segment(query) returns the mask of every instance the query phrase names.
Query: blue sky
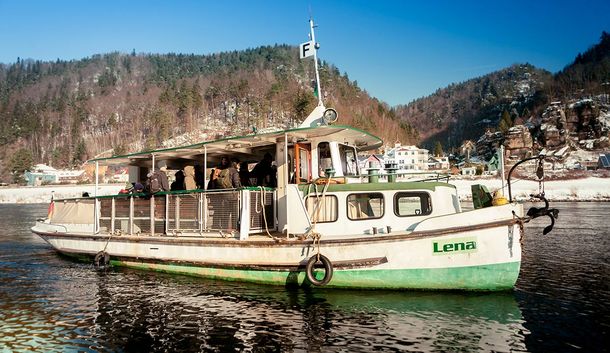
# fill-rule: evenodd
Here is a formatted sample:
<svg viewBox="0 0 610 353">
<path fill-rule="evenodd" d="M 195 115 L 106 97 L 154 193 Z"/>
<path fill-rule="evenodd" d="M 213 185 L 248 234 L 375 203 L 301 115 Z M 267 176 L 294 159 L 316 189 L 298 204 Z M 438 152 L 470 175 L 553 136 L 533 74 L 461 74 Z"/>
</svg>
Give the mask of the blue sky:
<svg viewBox="0 0 610 353">
<path fill-rule="evenodd" d="M 321 45 L 319 57 L 336 65 L 372 95 L 393 105 L 407 103 L 412 100 L 432 93 L 437 89 L 500 69 L 515 63 L 527 62 L 555 73 L 572 61 L 575 56 L 597 42 L 603 30 L 610 31 L 610 1 L 449 1 L 289 1 L 158 1 L 86 1 L 36 1 L 0 0 L 0 63 L 13 63 L 18 57 L 47 60 L 64 59 L 79 59 L 93 54 L 113 51 L 155 53 L 177 52 L 203 54 L 280 43 L 297 45 L 307 40 L 309 10 L 317 24 L 316 36 Z"/>
</svg>

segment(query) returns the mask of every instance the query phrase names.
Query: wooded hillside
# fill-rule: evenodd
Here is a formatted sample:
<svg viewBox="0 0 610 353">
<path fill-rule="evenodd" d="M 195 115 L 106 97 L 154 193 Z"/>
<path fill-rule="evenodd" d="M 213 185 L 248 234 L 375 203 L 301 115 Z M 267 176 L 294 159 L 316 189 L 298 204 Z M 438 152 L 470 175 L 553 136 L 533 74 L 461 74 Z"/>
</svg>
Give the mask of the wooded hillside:
<svg viewBox="0 0 610 353">
<path fill-rule="evenodd" d="M 168 141 L 188 143 L 200 137 L 213 138 L 225 135 L 241 134 L 268 127 L 290 127 L 302 120 L 315 107 L 316 101 L 313 90 L 313 66 L 311 60 L 299 60 L 297 48 L 285 45 L 274 45 L 245 50 L 206 55 L 169 54 L 165 55 L 109 53 L 79 60 L 48 62 L 20 60 L 10 65 L 0 65 L 0 174 L 6 181 L 15 162 L 10 160 L 17 150 L 20 156 L 29 152 L 34 163 L 47 163 L 57 168 L 74 166 L 102 152 L 117 154 L 161 146 Z M 408 123 L 401 122 L 387 105 L 369 96 L 335 66 L 322 61 L 320 74 L 325 105 L 336 108 L 340 115 L 339 123 L 359 127 L 390 141 L 416 142 L 417 134 Z"/>
</svg>

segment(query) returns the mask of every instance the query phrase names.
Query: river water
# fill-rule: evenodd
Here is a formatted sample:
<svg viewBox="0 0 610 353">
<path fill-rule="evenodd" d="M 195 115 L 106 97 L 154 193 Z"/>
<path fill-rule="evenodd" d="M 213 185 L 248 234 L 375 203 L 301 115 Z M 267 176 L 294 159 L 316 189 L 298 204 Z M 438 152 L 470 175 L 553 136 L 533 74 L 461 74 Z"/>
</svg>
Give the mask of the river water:
<svg viewBox="0 0 610 353">
<path fill-rule="evenodd" d="M 514 291 L 498 293 L 408 292 L 327 290 L 316 288 L 307 290 L 216 281 L 189 277 L 120 269 L 98 272 L 90 264 L 74 262 L 58 256 L 46 243 L 28 231 L 35 219 L 46 215 L 46 205 L 0 205 L 0 352 L 77 352 L 171 352 L 175 351 L 238 352 L 370 352 L 374 351 L 467 352 L 609 352 L 610 314 L 610 203 L 554 203 L 561 213 L 556 229 L 546 237 L 541 234 L 546 221 L 536 221 L 527 227 L 520 278 Z"/>
</svg>

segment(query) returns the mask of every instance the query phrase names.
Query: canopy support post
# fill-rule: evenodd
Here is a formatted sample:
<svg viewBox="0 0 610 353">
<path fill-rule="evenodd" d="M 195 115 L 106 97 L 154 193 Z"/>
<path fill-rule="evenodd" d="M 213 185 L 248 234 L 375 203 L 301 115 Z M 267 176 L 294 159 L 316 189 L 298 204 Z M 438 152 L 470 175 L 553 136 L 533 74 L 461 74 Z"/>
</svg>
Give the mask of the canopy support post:
<svg viewBox="0 0 610 353">
<path fill-rule="evenodd" d="M 99 179 L 99 161 L 95 161 L 95 180 L 94 201 L 94 225 L 93 234 L 97 234 L 99 227 L 99 222 L 98 211 L 99 209 L 97 195 L 98 197 Z"/>
<path fill-rule="evenodd" d="M 202 208 L 203 210 L 202 214 L 203 214 L 203 227 L 202 231 L 204 231 L 208 229 L 208 223 L 207 225 L 208 217 L 208 201 L 207 194 L 205 191 L 203 194 Z M 208 146 L 204 145 L 204 149 L 203 172 L 203 177 L 204 183 L 203 188 L 206 192 L 208 188 L 207 173 L 207 147 Z"/>
</svg>

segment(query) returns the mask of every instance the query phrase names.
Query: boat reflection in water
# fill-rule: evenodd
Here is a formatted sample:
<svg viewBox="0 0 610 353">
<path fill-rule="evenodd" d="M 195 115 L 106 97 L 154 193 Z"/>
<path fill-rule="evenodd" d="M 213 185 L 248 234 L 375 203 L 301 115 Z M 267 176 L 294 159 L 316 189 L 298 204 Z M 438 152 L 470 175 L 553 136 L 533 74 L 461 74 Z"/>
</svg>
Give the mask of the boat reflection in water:
<svg viewBox="0 0 610 353">
<path fill-rule="evenodd" d="M 288 289 L 247 284 L 219 282 L 183 277 L 168 277 L 125 271 L 121 273 L 100 274 L 97 285 L 97 314 L 95 318 L 96 334 L 104 347 L 131 350 L 161 351 L 190 350 L 250 351 L 269 350 L 290 351 L 294 350 L 323 351 L 342 349 L 353 351 L 392 350 L 449 351 L 469 351 L 481 349 L 491 351 L 525 350 L 521 313 L 512 293 L 455 293 L 347 291 Z"/>
</svg>

